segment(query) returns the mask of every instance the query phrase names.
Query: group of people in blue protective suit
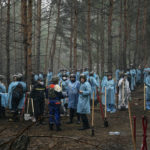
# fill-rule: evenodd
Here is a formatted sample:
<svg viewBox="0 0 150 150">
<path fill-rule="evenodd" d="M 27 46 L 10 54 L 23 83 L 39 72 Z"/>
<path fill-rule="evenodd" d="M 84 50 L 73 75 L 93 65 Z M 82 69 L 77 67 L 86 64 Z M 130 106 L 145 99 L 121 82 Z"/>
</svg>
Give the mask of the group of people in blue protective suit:
<svg viewBox="0 0 150 150">
<path fill-rule="evenodd" d="M 116 71 L 116 81 L 120 90 L 119 95 L 119 103 L 124 103 L 127 109 L 127 99 L 129 99 L 131 91 L 134 91 L 136 87 L 144 83 L 146 87 L 146 109 L 150 110 L 150 93 L 149 95 L 150 91 L 149 84 L 150 74 L 149 76 L 150 72 L 150 68 L 149 67 L 145 67 L 143 70 L 140 65 L 137 69 L 131 64 L 129 69 L 126 70 L 128 71 L 122 71 L 118 69 Z M 124 72 L 124 75 L 122 75 L 122 72 Z M 120 75 L 120 80 L 119 78 Z M 123 87 L 124 85 L 124 89 Z"/>
<path fill-rule="evenodd" d="M 26 91 L 27 87 L 26 89 L 26 84 L 23 80 L 23 78 L 22 74 L 19 73 L 13 76 L 13 80 L 10 84 L 8 88 L 8 93 L 6 93 L 6 88 L 4 84 L 3 83 L 4 78 L 5 77 L 1 76 L 0 83 L 0 101 L 1 99 L 0 108 L 0 115 L 3 117 L 5 117 L 5 108 L 9 108 L 11 111 L 12 115 L 9 119 L 9 121 L 18 121 L 19 119 L 18 114 L 21 112 L 24 105 Z"/>
<path fill-rule="evenodd" d="M 89 129 L 90 125 L 88 119 L 87 114 L 90 114 L 90 101 L 93 97 L 93 93 L 96 101 L 96 89 L 100 87 L 100 82 L 99 77 L 96 73 L 92 72 L 89 73 L 88 68 L 86 68 L 82 73 L 80 69 L 75 72 L 73 70 L 70 74 L 67 70 L 60 70 L 60 71 L 57 75 L 57 77 L 52 77 L 50 81 L 47 77 L 47 83 L 51 83 L 47 86 L 47 96 L 49 103 L 49 111 L 50 117 L 49 122 L 50 130 L 53 130 L 54 123 L 56 126 L 56 130 L 61 130 L 60 125 L 60 114 L 62 113 L 67 114 L 69 108 L 69 120 L 66 124 L 70 124 L 74 123 L 74 118 L 76 115 L 76 123 L 80 125 L 80 119 L 82 120 L 83 126 L 79 129 L 82 130 Z M 50 72 L 47 73 L 50 74 Z"/>
<path fill-rule="evenodd" d="M 82 127 L 79 129 L 82 130 L 89 129 L 90 127 L 88 119 L 88 114 L 90 114 L 90 110 L 92 99 L 96 102 L 93 104 L 97 105 L 97 94 L 100 93 L 102 97 L 102 104 L 107 106 L 107 111 L 111 113 L 116 113 L 116 108 L 121 109 L 123 105 L 127 110 L 128 106 L 128 101 L 130 97 L 131 91 L 135 90 L 136 86 L 144 83 L 146 87 L 146 109 L 150 110 L 150 68 L 141 69 L 140 65 L 137 70 L 131 65 L 130 69 L 127 69 L 127 71 L 122 71 L 117 69 L 115 73 L 116 79 L 113 79 L 113 74 L 109 72 L 105 73 L 101 81 L 98 74 L 93 71 L 89 72 L 88 68 L 81 70 L 79 69 L 75 71 L 73 70 L 69 72 L 65 69 L 61 69 L 57 75 L 53 75 L 53 73 L 49 68 L 47 75 L 42 74 L 44 73 L 33 74 L 32 79 L 32 84 L 29 92 L 27 92 L 27 86 L 23 79 L 23 75 L 19 73 L 14 75 L 12 81 L 8 87 L 8 93 L 4 84 L 4 76 L 0 75 L 0 118 L 5 117 L 5 108 L 10 108 L 12 115 L 9 119 L 9 121 L 19 121 L 19 114 L 23 112 L 24 107 L 26 107 L 27 101 L 26 97 L 28 96 L 30 100 L 33 100 L 34 114 L 34 121 L 36 121 L 36 125 L 45 124 L 44 120 L 45 104 L 45 99 L 48 103 L 49 115 L 49 126 L 50 130 L 53 130 L 55 124 L 57 132 L 61 130 L 61 116 L 70 116 L 67 124 L 71 124 L 75 122 L 79 125 L 82 120 Z M 116 94 L 118 94 L 118 106 L 116 103 Z"/>
</svg>

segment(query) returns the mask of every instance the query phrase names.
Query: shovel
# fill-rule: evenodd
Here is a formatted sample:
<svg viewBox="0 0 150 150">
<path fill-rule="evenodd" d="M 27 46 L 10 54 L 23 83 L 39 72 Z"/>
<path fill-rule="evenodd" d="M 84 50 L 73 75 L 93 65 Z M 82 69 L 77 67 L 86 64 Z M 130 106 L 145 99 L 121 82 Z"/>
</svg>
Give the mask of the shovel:
<svg viewBox="0 0 150 150">
<path fill-rule="evenodd" d="M 94 133 L 94 96 L 95 96 L 93 91 L 93 95 L 92 106 L 92 136 L 96 135 Z"/>
<path fill-rule="evenodd" d="M 104 127 L 108 127 L 107 114 L 107 104 L 106 95 L 107 97 L 106 90 L 106 86 L 105 89 L 105 112 L 104 123 Z"/>
<path fill-rule="evenodd" d="M 30 99 L 28 97 L 27 108 L 27 113 L 24 114 L 24 120 L 27 121 L 31 119 L 31 117 L 28 111 L 29 111 L 29 101 Z"/>
<path fill-rule="evenodd" d="M 34 106 L 33 99 L 31 99 L 32 109 L 33 115 L 31 120 L 33 121 L 31 122 L 36 122 L 36 120 L 34 116 Z"/>
</svg>

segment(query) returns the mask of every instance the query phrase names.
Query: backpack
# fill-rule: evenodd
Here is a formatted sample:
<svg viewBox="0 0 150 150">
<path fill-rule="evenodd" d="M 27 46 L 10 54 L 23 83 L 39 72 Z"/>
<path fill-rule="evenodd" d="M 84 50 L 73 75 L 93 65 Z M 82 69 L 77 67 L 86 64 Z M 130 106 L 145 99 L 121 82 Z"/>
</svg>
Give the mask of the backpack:
<svg viewBox="0 0 150 150">
<path fill-rule="evenodd" d="M 13 90 L 12 94 L 15 98 L 20 100 L 21 99 L 22 99 L 24 93 L 22 84 L 19 83 Z"/>
<path fill-rule="evenodd" d="M 48 97 L 51 99 L 55 99 L 57 96 L 55 91 L 54 88 L 48 88 Z"/>
</svg>

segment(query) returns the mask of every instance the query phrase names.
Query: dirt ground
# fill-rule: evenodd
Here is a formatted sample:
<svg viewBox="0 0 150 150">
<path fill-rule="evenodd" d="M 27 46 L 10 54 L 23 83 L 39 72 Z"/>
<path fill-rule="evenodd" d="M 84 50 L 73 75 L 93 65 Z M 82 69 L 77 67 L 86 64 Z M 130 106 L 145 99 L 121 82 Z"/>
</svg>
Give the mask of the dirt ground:
<svg viewBox="0 0 150 150">
<path fill-rule="evenodd" d="M 78 131 L 81 125 L 77 125 L 76 123 L 69 125 L 65 123 L 68 121 L 68 117 L 63 117 L 61 121 L 62 123 L 62 131 L 58 132 L 49 130 L 48 123 L 48 117 L 46 120 L 47 124 L 38 126 L 34 125 L 24 132 L 25 135 L 29 136 L 30 142 L 28 145 L 27 150 L 51 150 L 49 149 L 56 150 L 133 150 L 133 147 L 130 127 L 128 111 L 118 111 L 114 114 L 108 113 L 108 117 L 109 127 L 104 129 L 104 123 L 101 117 L 99 106 L 97 106 L 95 112 L 95 126 L 94 128 L 95 132 L 95 136 L 91 137 L 91 129 L 84 131 Z M 137 130 L 137 135 L 136 140 L 137 146 L 137 150 L 140 150 L 143 142 L 142 116 L 144 115 L 143 106 L 143 88 L 141 87 L 134 92 L 132 94 L 131 108 L 132 116 L 136 115 L 137 123 L 136 122 Z M 12 122 L 9 122 L 5 119 L 0 119 L 0 145 L 4 142 L 8 141 L 13 138 L 20 132 L 33 122 L 29 122 L 21 121 L 16 123 Z M 150 124 L 148 124 L 147 135 L 147 141 L 148 149 L 150 149 Z M 110 130 L 111 132 L 117 131 L 120 132 L 120 135 L 109 135 Z M 150 112 L 146 110 L 145 114 L 149 121 L 150 117 Z M 91 116 L 89 116 L 89 120 L 91 121 Z M 0 146 L 0 149 L 4 150 Z"/>
</svg>

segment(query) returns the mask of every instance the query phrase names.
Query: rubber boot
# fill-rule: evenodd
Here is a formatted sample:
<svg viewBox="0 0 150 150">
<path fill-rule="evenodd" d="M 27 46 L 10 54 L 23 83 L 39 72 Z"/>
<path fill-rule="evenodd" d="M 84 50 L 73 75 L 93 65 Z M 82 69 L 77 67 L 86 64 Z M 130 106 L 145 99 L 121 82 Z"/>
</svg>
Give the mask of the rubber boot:
<svg viewBox="0 0 150 150">
<path fill-rule="evenodd" d="M 50 124 L 49 122 L 49 129 L 52 130 L 53 130 L 53 124 Z"/>
</svg>

